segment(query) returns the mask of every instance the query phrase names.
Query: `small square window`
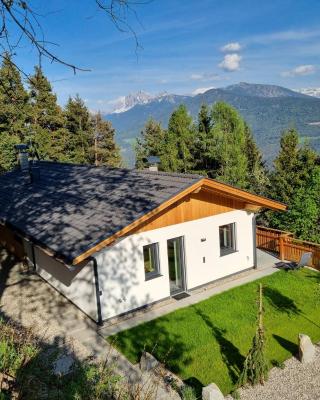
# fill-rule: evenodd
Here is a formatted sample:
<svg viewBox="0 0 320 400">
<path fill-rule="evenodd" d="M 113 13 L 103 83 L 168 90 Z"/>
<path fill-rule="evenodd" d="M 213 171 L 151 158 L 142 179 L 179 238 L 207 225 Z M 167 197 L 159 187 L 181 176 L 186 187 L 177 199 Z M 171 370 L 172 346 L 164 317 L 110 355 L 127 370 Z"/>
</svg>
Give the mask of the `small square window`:
<svg viewBox="0 0 320 400">
<path fill-rule="evenodd" d="M 146 280 L 151 279 L 160 275 L 159 254 L 158 247 L 158 243 L 152 243 L 154 244 L 147 245 L 143 247 L 144 266 L 145 272 L 145 278 Z"/>
<path fill-rule="evenodd" d="M 235 227 L 235 222 L 230 224 L 224 225 L 219 227 L 220 250 L 220 256 L 223 256 L 232 253 L 236 251 Z"/>
</svg>

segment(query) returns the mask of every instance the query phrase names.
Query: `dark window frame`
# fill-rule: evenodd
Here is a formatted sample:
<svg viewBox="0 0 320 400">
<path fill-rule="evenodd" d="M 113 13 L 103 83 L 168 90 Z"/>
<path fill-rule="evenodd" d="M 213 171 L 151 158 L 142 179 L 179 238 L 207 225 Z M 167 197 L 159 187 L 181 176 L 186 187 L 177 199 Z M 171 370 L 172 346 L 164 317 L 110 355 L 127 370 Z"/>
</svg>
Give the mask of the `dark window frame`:
<svg viewBox="0 0 320 400">
<path fill-rule="evenodd" d="M 236 227 L 236 223 L 234 222 L 232 223 L 226 224 L 219 226 L 219 241 L 220 253 L 220 257 L 221 257 L 237 252 L 237 246 Z M 226 247 L 222 247 L 221 244 L 221 229 L 225 228 L 226 227 L 230 227 L 231 225 L 231 245 Z"/>
<path fill-rule="evenodd" d="M 160 269 L 159 245 L 159 244 L 160 243 L 156 242 L 155 243 L 151 243 L 143 246 L 143 260 L 144 264 L 145 280 L 147 281 L 161 276 Z M 154 261 L 155 265 L 155 266 L 154 270 L 147 272 L 146 269 L 145 265 L 146 261 L 145 256 L 145 249 L 151 249 L 151 262 Z"/>
</svg>

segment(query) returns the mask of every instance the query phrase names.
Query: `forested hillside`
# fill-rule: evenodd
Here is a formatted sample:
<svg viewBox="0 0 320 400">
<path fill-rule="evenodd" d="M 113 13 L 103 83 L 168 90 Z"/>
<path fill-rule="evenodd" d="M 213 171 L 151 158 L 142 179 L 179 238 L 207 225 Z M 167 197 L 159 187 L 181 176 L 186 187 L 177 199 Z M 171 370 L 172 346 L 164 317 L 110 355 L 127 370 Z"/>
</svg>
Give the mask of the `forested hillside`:
<svg viewBox="0 0 320 400">
<path fill-rule="evenodd" d="M 300 133 L 302 140 L 307 139 L 316 149 L 320 150 L 320 125 L 314 124 L 320 121 L 320 99 L 298 93 L 285 88 L 272 85 L 239 84 L 220 89 L 213 89 L 196 96 L 183 96 L 169 95 L 143 105 L 137 105 L 124 113 L 110 114 L 104 117 L 111 121 L 117 132 L 116 137 L 119 143 L 124 150 L 124 156 L 133 162 L 132 144 L 134 139 L 140 132 L 148 118 L 152 117 L 166 126 L 173 111 L 179 104 L 185 104 L 194 120 L 202 103 L 210 105 L 220 101 L 227 102 L 236 108 L 251 128 L 255 139 L 262 150 L 264 158 L 269 162 L 275 157 L 279 147 L 279 140 L 282 132 L 289 127 L 295 127 Z"/>
</svg>

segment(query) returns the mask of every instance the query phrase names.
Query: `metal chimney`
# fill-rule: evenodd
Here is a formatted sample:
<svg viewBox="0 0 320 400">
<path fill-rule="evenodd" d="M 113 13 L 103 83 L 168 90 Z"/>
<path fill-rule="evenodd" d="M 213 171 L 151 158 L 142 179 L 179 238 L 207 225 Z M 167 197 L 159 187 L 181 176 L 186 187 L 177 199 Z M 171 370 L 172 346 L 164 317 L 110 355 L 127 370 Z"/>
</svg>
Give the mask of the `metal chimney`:
<svg viewBox="0 0 320 400">
<path fill-rule="evenodd" d="M 25 172 L 29 170 L 28 147 L 29 149 L 28 145 L 24 144 L 17 144 L 16 146 L 15 144 L 15 149 L 18 150 L 18 159 L 20 167 L 21 170 Z"/>
<path fill-rule="evenodd" d="M 148 169 L 151 171 L 158 171 L 158 167 L 160 163 L 160 158 L 156 156 L 149 156 L 147 159 L 148 165 Z"/>
</svg>

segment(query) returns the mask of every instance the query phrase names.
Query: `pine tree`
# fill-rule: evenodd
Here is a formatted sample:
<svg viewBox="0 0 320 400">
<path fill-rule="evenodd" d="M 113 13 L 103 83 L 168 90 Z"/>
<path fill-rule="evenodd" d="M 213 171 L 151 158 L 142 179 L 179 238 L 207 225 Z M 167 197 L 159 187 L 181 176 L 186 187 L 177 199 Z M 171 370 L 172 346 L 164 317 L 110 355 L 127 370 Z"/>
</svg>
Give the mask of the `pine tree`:
<svg viewBox="0 0 320 400">
<path fill-rule="evenodd" d="M 294 129 L 289 129 L 283 133 L 280 142 L 280 150 L 278 155 L 274 161 L 274 169 L 270 175 L 270 181 L 269 196 L 287 204 L 290 210 L 296 199 L 297 193 L 306 189 L 309 179 L 313 172 L 316 165 L 317 156 L 316 152 L 307 145 L 300 146 L 298 132 Z M 289 213 L 266 212 L 266 217 L 268 224 L 275 228 L 288 230 L 288 221 Z M 295 230 L 294 225 L 291 224 L 291 228 Z"/>
<path fill-rule="evenodd" d="M 94 126 L 93 141 L 93 146 L 92 150 L 94 157 L 94 162 L 96 166 L 102 165 L 106 165 L 114 167 L 118 167 L 122 165 L 120 150 L 115 141 L 115 131 L 112 126 L 111 122 L 104 120 L 100 112 L 99 111 L 96 115 L 92 116 L 93 126 Z"/>
<path fill-rule="evenodd" d="M 172 114 L 169 121 L 168 128 L 164 135 L 163 142 L 163 153 L 161 157 L 161 164 L 164 170 L 175 172 L 181 172 L 185 173 L 194 170 L 194 163 L 193 156 L 195 137 L 195 128 L 193 124 L 192 119 L 184 105 L 180 105 Z"/>
<path fill-rule="evenodd" d="M 8 55 L 4 55 L 0 71 L 0 132 L 6 132 L 17 137 L 21 140 L 23 140 L 26 130 L 26 123 L 29 113 L 28 94 L 23 85 L 20 74 L 11 59 Z"/>
<path fill-rule="evenodd" d="M 269 181 L 266 167 L 262 157 L 262 153 L 255 142 L 251 131 L 248 125 L 245 122 L 245 136 L 246 140 L 245 145 L 245 150 L 247 159 L 248 171 L 248 189 L 253 192 L 257 194 L 262 195 L 266 194 L 266 192 Z"/>
<path fill-rule="evenodd" d="M 26 124 L 29 112 L 28 95 L 23 85 L 20 74 L 8 55 L 4 54 L 2 64 L 0 70 L 0 172 L 4 172 L 13 168 L 16 163 L 16 152 L 13 146 L 23 140 L 26 132 Z"/>
<path fill-rule="evenodd" d="M 252 346 L 245 360 L 243 370 L 239 377 L 237 387 L 243 386 L 249 383 L 252 385 L 260 384 L 264 384 L 264 383 L 268 376 L 268 368 L 267 363 L 265 357 L 265 336 L 263 322 L 263 290 L 261 282 L 259 285 L 258 304 L 258 309 L 257 326 L 255 335 L 253 339 Z"/>
<path fill-rule="evenodd" d="M 195 167 L 194 168 L 198 173 L 207 174 L 207 172 L 210 168 L 210 162 L 207 156 L 207 147 L 208 143 L 211 129 L 211 122 L 212 124 L 209 107 L 205 104 L 202 104 L 200 110 L 198 114 L 198 128 L 196 134 L 195 140 L 194 151 L 193 155 Z"/>
<path fill-rule="evenodd" d="M 164 132 L 162 128 L 160 123 L 150 118 L 146 123 L 142 131 L 140 136 L 137 140 L 135 146 L 135 154 L 136 162 L 135 164 L 136 168 L 141 169 L 147 167 L 147 158 L 151 156 L 156 156 L 161 157 L 163 150 L 163 144 Z"/>
<path fill-rule="evenodd" d="M 248 179 L 248 162 L 245 149 L 246 145 L 245 123 L 236 110 L 231 106 L 222 102 L 218 102 L 213 107 L 211 116 L 213 125 L 207 147 L 207 157 L 212 167 L 208 172 L 209 176 L 220 180 L 223 182 L 231 184 L 241 188 L 247 188 L 249 184 Z"/>
<path fill-rule="evenodd" d="M 65 108 L 66 127 L 69 132 L 69 141 L 67 151 L 68 157 L 71 162 L 78 163 L 87 163 L 92 161 L 92 152 L 90 152 L 90 141 L 93 137 L 94 128 L 92 120 L 88 109 L 85 105 L 83 100 L 77 94 L 75 98 L 70 97 Z"/>
<path fill-rule="evenodd" d="M 39 67 L 35 67 L 35 71 L 34 75 L 30 77 L 29 81 L 30 91 L 30 99 L 31 109 L 29 121 L 30 122 L 29 133 L 25 138 L 32 140 L 37 146 L 41 158 L 57 161 L 62 161 L 66 160 L 65 151 L 68 141 L 68 133 L 64 127 L 65 121 L 61 107 L 57 103 L 57 98 L 53 91 L 50 83 Z"/>
</svg>

